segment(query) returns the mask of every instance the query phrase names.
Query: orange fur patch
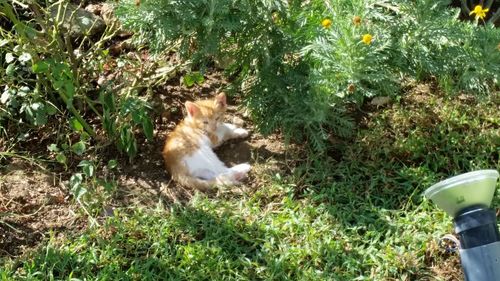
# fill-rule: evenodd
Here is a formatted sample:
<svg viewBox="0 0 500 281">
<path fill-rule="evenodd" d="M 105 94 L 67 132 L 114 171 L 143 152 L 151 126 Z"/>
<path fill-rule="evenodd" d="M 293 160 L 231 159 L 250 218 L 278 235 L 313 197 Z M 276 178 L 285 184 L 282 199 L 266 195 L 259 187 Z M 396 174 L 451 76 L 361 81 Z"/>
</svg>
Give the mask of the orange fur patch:
<svg viewBox="0 0 500 281">
<path fill-rule="evenodd" d="M 162 153 L 165 162 L 166 168 L 169 172 L 174 180 L 181 184 L 201 189 L 207 189 L 207 183 L 192 177 L 189 173 L 188 169 L 182 161 L 184 157 L 191 155 L 200 148 L 200 142 L 203 136 L 207 136 L 211 141 L 213 146 L 217 145 L 219 141 L 215 132 L 218 122 L 222 122 L 223 116 L 226 110 L 226 102 L 225 95 L 221 94 L 214 99 L 194 101 L 196 107 L 195 111 L 191 108 L 190 113 L 194 116 L 187 116 L 167 137 Z M 186 103 L 186 108 L 194 106 Z"/>
</svg>

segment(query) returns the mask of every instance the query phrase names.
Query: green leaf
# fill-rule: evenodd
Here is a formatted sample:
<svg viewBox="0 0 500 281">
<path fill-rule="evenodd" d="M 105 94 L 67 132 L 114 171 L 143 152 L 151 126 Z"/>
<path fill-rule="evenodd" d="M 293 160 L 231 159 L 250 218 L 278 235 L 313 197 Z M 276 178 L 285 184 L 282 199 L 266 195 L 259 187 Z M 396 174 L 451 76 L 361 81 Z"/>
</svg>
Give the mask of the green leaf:
<svg viewBox="0 0 500 281">
<path fill-rule="evenodd" d="M 47 123 L 47 115 L 44 110 L 43 112 L 39 111 L 38 111 L 36 114 L 34 126 L 35 125 L 37 126 L 44 125 Z"/>
<path fill-rule="evenodd" d="M 133 138 L 129 143 L 127 149 L 127 153 L 130 158 L 132 158 L 136 156 L 138 150 L 137 149 L 137 143 L 135 138 Z"/>
<path fill-rule="evenodd" d="M 61 152 L 62 153 L 59 153 L 56 155 L 56 159 L 59 163 L 66 164 L 67 159 L 65 155 Z"/>
<path fill-rule="evenodd" d="M 100 184 L 105 188 L 103 189 L 107 192 L 111 192 L 115 190 L 116 184 L 112 182 L 104 181 Z"/>
<path fill-rule="evenodd" d="M 83 177 L 81 173 L 77 173 L 77 174 L 72 175 L 69 182 L 70 187 L 70 191 L 77 200 L 79 200 L 87 191 L 87 189 L 82 185 L 83 179 Z"/>
<path fill-rule="evenodd" d="M 22 95 L 23 97 L 27 95 L 31 92 L 30 88 L 26 86 L 22 86 L 24 87 L 20 87 L 18 91 L 18 95 Z M 34 105 L 37 106 L 39 107 L 39 105 Z M 35 110 L 37 109 L 35 108 L 34 108 Z M 35 102 L 34 104 L 36 104 Z"/>
<path fill-rule="evenodd" d="M 86 148 L 85 143 L 81 141 L 76 143 L 71 146 L 71 150 L 76 154 L 78 155 L 82 155 L 85 152 Z"/>
<path fill-rule="evenodd" d="M 33 103 L 31 106 L 31 107 L 34 111 L 34 115 L 33 124 L 37 126 L 43 125 L 47 123 L 47 115 L 46 108 L 43 103 Z"/>
<path fill-rule="evenodd" d="M 12 76 L 14 74 L 15 70 L 15 64 L 13 63 L 11 64 L 9 64 L 6 69 L 6 73 L 8 76 Z"/>
<path fill-rule="evenodd" d="M 39 102 L 35 102 L 23 108 L 25 108 L 25 113 L 27 118 L 33 125 L 37 126 L 46 124 L 47 120 L 47 115 L 45 107 L 43 103 Z"/>
<path fill-rule="evenodd" d="M 5 58 L 5 62 L 10 64 L 12 62 L 16 59 L 15 58 L 13 54 L 9 52 L 10 53 L 6 53 Z"/>
<path fill-rule="evenodd" d="M 47 145 L 47 149 L 51 152 L 59 152 L 59 147 L 58 149 L 57 144 L 53 143 L 51 144 L 48 146 Z"/>
<path fill-rule="evenodd" d="M 153 138 L 153 124 L 150 118 L 146 116 L 145 116 L 142 121 L 142 125 L 144 132 L 145 135 L 147 139 L 151 141 Z"/>
<path fill-rule="evenodd" d="M 203 75 L 199 72 L 195 72 L 194 74 L 193 72 L 193 77 L 195 81 L 198 85 L 202 84 L 205 80 Z"/>
<path fill-rule="evenodd" d="M 65 92 L 68 97 L 68 98 L 70 101 L 73 97 L 75 93 L 75 89 L 73 84 L 71 80 L 66 80 L 64 84 Z"/>
<path fill-rule="evenodd" d="M 129 131 L 130 131 L 130 126 L 126 125 L 120 129 L 120 135 L 118 141 L 118 147 L 121 151 L 125 151 L 125 153 L 127 148 L 131 137 L 130 135 L 131 135 Z"/>
<path fill-rule="evenodd" d="M 31 54 L 25 52 L 21 54 L 18 59 L 19 59 L 20 62 L 24 62 L 23 63 L 28 61 L 31 60 L 32 57 Z"/>
<path fill-rule="evenodd" d="M 195 81 L 193 77 L 191 75 L 187 74 L 183 77 L 183 83 L 188 87 L 192 87 L 194 85 Z"/>
<path fill-rule="evenodd" d="M 102 92 L 100 95 L 100 100 L 104 108 L 105 109 L 111 111 L 109 112 L 113 112 L 116 110 L 115 101 L 114 95 L 112 93 L 108 93 Z"/>
<path fill-rule="evenodd" d="M 71 176 L 69 183 L 71 190 L 79 185 L 81 185 L 83 181 L 83 177 L 81 173 L 76 173 Z"/>
<path fill-rule="evenodd" d="M 78 165 L 78 167 L 82 167 L 82 169 L 85 175 L 90 178 L 91 177 L 93 177 L 95 168 L 92 162 L 87 160 L 82 160 Z"/>
<path fill-rule="evenodd" d="M 137 151 L 137 145 L 136 140 L 132 131 L 132 128 L 129 126 L 125 126 L 121 129 L 120 134 L 120 136 L 118 144 L 118 146 L 121 150 L 126 152 L 129 157 L 132 158 L 136 155 Z"/>
<path fill-rule="evenodd" d="M 5 104 L 9 100 L 11 95 L 9 91 L 7 90 L 5 90 L 0 97 L 0 103 Z"/>
<path fill-rule="evenodd" d="M 49 68 L 49 64 L 45 61 L 40 61 L 32 65 L 32 71 L 35 73 L 45 73 L 47 72 Z"/>
<path fill-rule="evenodd" d="M 112 137 L 115 135 L 115 124 L 113 119 L 111 119 L 109 111 L 105 109 L 103 113 L 103 120 L 102 120 L 104 128 L 108 134 Z"/>
<path fill-rule="evenodd" d="M 56 107 L 52 104 L 48 102 L 47 104 L 46 102 L 46 111 L 48 115 L 53 115 L 57 113 L 58 111 Z"/>
<path fill-rule="evenodd" d="M 10 42 L 10 40 L 4 39 L 2 40 L 0 40 L 0 47 L 2 47 L 6 45 Z"/>
<path fill-rule="evenodd" d="M 137 111 L 132 111 L 132 118 L 135 123 L 135 124 L 139 124 L 141 122 L 142 118 L 142 114 L 141 113 L 143 112 Z"/>
<path fill-rule="evenodd" d="M 116 168 L 118 164 L 117 160 L 112 159 L 108 161 L 107 168 L 111 170 Z"/>
<path fill-rule="evenodd" d="M 81 141 L 85 142 L 90 140 L 91 138 L 91 137 L 87 132 L 83 131 L 80 134 L 80 141 Z"/>
<path fill-rule="evenodd" d="M 73 128 L 75 131 L 82 132 L 84 128 L 83 127 L 83 126 L 78 120 L 76 117 L 74 117 L 69 120 L 69 121 L 71 128 Z"/>
<path fill-rule="evenodd" d="M 124 116 L 131 112 L 136 112 L 138 107 L 137 105 L 137 101 L 136 100 L 132 98 L 127 98 L 124 103 L 121 105 L 120 112 L 121 115 Z"/>
</svg>

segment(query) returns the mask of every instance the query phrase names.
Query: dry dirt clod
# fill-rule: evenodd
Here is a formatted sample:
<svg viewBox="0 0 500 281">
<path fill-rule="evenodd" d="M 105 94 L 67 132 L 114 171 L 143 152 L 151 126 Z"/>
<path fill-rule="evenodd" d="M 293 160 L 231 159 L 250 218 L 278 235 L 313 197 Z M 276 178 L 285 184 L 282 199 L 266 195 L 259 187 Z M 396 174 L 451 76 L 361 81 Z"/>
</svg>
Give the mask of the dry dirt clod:
<svg viewBox="0 0 500 281">
<path fill-rule="evenodd" d="M 234 116 L 232 119 L 232 123 L 238 126 L 243 127 L 245 123 L 243 119 L 237 116 Z"/>
</svg>

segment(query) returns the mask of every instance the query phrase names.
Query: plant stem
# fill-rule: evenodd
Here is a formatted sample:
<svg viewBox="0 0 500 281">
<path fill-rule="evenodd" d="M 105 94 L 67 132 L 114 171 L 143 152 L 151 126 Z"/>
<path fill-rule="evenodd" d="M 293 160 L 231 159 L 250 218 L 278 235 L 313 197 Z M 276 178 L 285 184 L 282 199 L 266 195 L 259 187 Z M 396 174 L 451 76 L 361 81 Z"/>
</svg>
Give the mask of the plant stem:
<svg viewBox="0 0 500 281">
<path fill-rule="evenodd" d="M 470 10 L 467 5 L 466 0 L 461 0 L 461 4 L 462 12 L 465 16 L 469 16 L 470 12 Z"/>
<path fill-rule="evenodd" d="M 73 115 L 82 125 L 87 133 L 88 133 L 93 137 L 95 138 L 97 136 L 94 130 L 90 126 L 83 118 L 73 105 L 62 91 L 57 91 L 67 106 L 68 109 Z"/>
</svg>

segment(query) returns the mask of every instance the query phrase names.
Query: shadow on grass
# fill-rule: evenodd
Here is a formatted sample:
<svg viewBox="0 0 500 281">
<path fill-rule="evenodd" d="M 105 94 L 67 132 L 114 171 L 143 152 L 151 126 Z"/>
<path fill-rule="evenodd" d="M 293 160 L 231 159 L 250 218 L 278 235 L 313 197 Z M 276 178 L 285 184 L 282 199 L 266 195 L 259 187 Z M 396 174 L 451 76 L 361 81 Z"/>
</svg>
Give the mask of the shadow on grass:
<svg viewBox="0 0 500 281">
<path fill-rule="evenodd" d="M 399 103 L 378 112 L 372 112 L 365 128 L 361 129 L 355 140 L 337 145 L 335 151 L 342 151 L 342 155 L 330 158 L 329 162 L 311 160 L 302 172 L 307 174 L 309 188 L 297 196 L 309 198 L 326 209 L 334 221 L 340 224 L 347 235 L 372 243 L 381 243 L 376 246 L 381 265 L 394 271 L 384 277 L 400 278 L 405 275 L 412 280 L 422 278 L 422 272 L 433 272 L 447 281 L 460 276 L 461 270 L 457 262 L 457 256 L 444 255 L 437 247 L 434 240 L 445 234 L 442 229 L 448 220 L 451 228 L 451 218 L 443 218 L 444 222 L 437 223 L 431 220 L 436 217 L 431 210 L 426 214 L 427 205 L 423 203 L 423 192 L 434 183 L 457 174 L 480 169 L 499 169 L 500 119 L 498 104 L 493 98 L 480 101 L 473 98 L 466 101 L 460 99 L 443 97 L 440 93 L 413 91 Z M 392 257 L 388 249 L 406 249 Z M 408 255 L 408 263 L 401 262 Z M 420 259 L 434 264 L 423 264 Z M 435 233 L 439 224 L 441 233 Z M 413 253 L 404 252 L 413 249 Z M 435 262 L 442 263 L 436 267 Z"/>
<path fill-rule="evenodd" d="M 224 280 L 296 280 L 304 277 L 303 271 L 310 268 L 287 262 L 294 257 L 292 250 L 289 257 L 277 254 L 273 250 L 279 251 L 279 236 L 257 223 L 249 224 L 239 217 L 183 206 L 171 208 L 170 213 L 150 211 L 146 212 L 138 211 L 132 215 L 118 214 L 110 218 L 105 228 L 91 229 L 81 236 L 72 238 L 71 242 L 62 244 L 52 241 L 46 246 L 31 254 L 30 258 L 8 270 L 5 274 L 36 280 L 76 278 L 94 280 Z M 318 247 L 324 256 L 313 270 L 328 270 L 328 263 L 335 259 L 341 259 L 347 255 L 343 249 L 331 247 L 327 242 Z M 352 259 L 360 259 L 361 256 L 353 254 Z"/>
</svg>

